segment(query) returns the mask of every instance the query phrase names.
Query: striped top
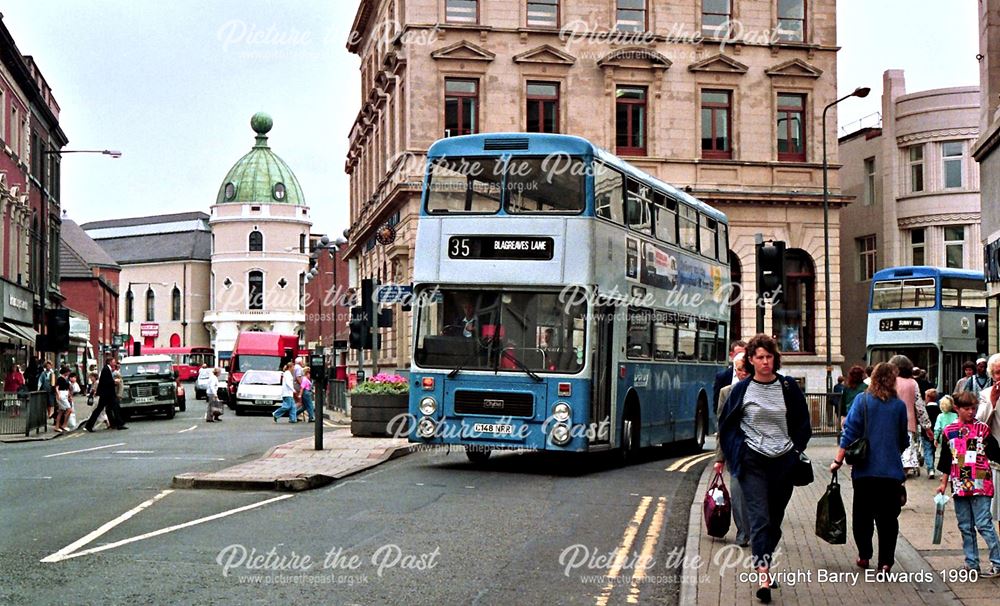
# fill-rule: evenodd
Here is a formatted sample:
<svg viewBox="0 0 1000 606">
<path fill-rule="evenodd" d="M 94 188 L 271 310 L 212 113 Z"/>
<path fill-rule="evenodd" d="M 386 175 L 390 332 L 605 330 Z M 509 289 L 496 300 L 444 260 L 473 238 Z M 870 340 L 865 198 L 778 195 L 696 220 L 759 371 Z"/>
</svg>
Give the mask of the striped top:
<svg viewBox="0 0 1000 606">
<path fill-rule="evenodd" d="M 789 435 L 787 421 L 787 411 L 781 382 L 776 379 L 768 384 L 750 380 L 744 399 L 744 413 L 741 422 L 741 427 L 746 436 L 746 443 L 749 448 L 765 456 L 773 458 L 780 456 L 792 450 L 793 444 Z"/>
</svg>

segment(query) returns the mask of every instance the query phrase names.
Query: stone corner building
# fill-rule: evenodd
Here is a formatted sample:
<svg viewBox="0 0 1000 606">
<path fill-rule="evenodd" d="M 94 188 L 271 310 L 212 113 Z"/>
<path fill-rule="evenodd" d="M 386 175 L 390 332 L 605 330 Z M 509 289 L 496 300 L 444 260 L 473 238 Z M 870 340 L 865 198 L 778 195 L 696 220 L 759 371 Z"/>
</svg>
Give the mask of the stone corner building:
<svg viewBox="0 0 1000 606">
<path fill-rule="evenodd" d="M 229 358 L 238 333 L 245 331 L 270 331 L 299 336 L 300 344 L 304 342 L 305 311 L 303 305 L 305 274 L 308 270 L 310 218 L 309 210 L 299 182 L 287 164 L 269 148 L 267 134 L 273 126 L 271 116 L 259 112 L 251 118 L 251 126 L 257 136 L 252 149 L 233 165 L 223 180 L 210 214 L 212 238 L 210 293 L 211 308 L 205 311 L 204 321 L 212 337 L 212 344 L 221 359 Z"/>
<path fill-rule="evenodd" d="M 764 330 L 782 338 L 786 355 L 782 362 L 788 374 L 804 378 L 809 392 L 825 388 L 825 314 L 821 118 L 824 106 L 836 99 L 836 4 L 834 0 L 679 1 L 439 0 L 432 2 L 361 0 L 347 49 L 361 58 L 362 105 L 352 129 L 345 169 L 351 176 L 351 218 L 349 254 L 360 278 L 377 277 L 382 283 L 410 283 L 424 154 L 440 137 L 483 132 L 530 131 L 580 135 L 615 153 L 651 174 L 687 190 L 729 215 L 733 277 L 743 285 L 744 301 L 733 308 L 732 337 L 747 337 L 755 331 L 755 234 L 786 242 L 788 279 L 784 314 L 768 309 Z M 833 361 L 840 363 L 838 210 L 845 202 L 837 182 L 836 111 L 828 113 L 831 200 L 830 249 Z M 410 326 L 404 319 L 383 335 L 382 366 L 409 367 Z M 387 223 L 396 227 L 399 236 L 390 246 L 376 243 L 376 230 Z"/>
<path fill-rule="evenodd" d="M 972 153 L 979 166 L 981 190 L 981 242 L 983 246 L 983 258 L 988 298 L 988 353 L 1000 352 L 1000 258 L 1000 110 L 1000 33 L 1000 0 L 983 0 L 979 3 L 980 47 L 980 92 L 979 137 L 973 148 Z"/>
</svg>

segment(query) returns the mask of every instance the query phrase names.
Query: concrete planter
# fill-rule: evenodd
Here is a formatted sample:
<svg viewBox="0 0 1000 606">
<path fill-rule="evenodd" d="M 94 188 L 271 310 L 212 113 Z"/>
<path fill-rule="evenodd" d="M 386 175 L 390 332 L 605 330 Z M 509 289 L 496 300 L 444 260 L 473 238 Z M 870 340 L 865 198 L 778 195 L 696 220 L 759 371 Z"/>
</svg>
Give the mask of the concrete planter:
<svg viewBox="0 0 1000 606">
<path fill-rule="evenodd" d="M 410 424 L 407 417 L 409 405 L 409 394 L 352 394 L 351 399 L 351 431 L 353 436 L 368 437 L 404 437 L 409 430 Z"/>
</svg>

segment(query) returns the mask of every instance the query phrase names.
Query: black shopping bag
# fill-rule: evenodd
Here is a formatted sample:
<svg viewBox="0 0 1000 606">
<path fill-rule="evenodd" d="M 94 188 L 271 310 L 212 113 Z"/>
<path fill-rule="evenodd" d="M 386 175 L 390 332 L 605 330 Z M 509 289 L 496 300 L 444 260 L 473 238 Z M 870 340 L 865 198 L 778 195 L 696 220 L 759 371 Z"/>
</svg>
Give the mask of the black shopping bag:
<svg viewBox="0 0 1000 606">
<path fill-rule="evenodd" d="M 832 545 L 847 544 L 847 517 L 840 490 L 837 472 L 833 472 L 831 482 L 828 486 L 826 491 L 817 504 L 816 535 Z"/>
<path fill-rule="evenodd" d="M 705 496 L 703 507 L 706 529 L 709 536 L 721 538 L 727 534 L 731 523 L 731 505 L 730 496 L 720 472 L 716 474 L 709 486 Z"/>
</svg>

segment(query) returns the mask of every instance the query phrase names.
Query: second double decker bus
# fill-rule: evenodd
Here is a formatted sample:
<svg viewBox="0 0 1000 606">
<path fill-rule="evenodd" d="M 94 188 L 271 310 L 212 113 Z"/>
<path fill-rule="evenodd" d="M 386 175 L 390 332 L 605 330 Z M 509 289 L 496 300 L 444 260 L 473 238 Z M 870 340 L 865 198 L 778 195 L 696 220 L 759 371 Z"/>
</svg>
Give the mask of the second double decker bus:
<svg viewBox="0 0 1000 606">
<path fill-rule="evenodd" d="M 429 151 L 415 253 L 415 320 L 410 411 L 416 421 L 409 438 L 417 443 L 465 445 L 470 459 L 484 460 L 492 449 L 523 448 L 578 452 L 617 448 L 627 457 L 641 446 L 684 441 L 700 447 L 715 423 L 711 384 L 726 356 L 728 306 L 721 295 L 729 281 L 726 216 L 716 210 L 576 136 L 513 133 L 463 136 L 437 141 Z"/>
<path fill-rule="evenodd" d="M 919 266 L 891 268 L 879 271 L 873 275 L 868 311 L 867 342 L 869 364 L 888 361 L 895 354 L 907 355 L 915 365 L 927 371 L 929 380 L 939 389 L 950 391 L 962 375 L 961 365 L 986 352 L 987 338 L 986 290 L 983 273 L 966 270 Z"/>
</svg>

